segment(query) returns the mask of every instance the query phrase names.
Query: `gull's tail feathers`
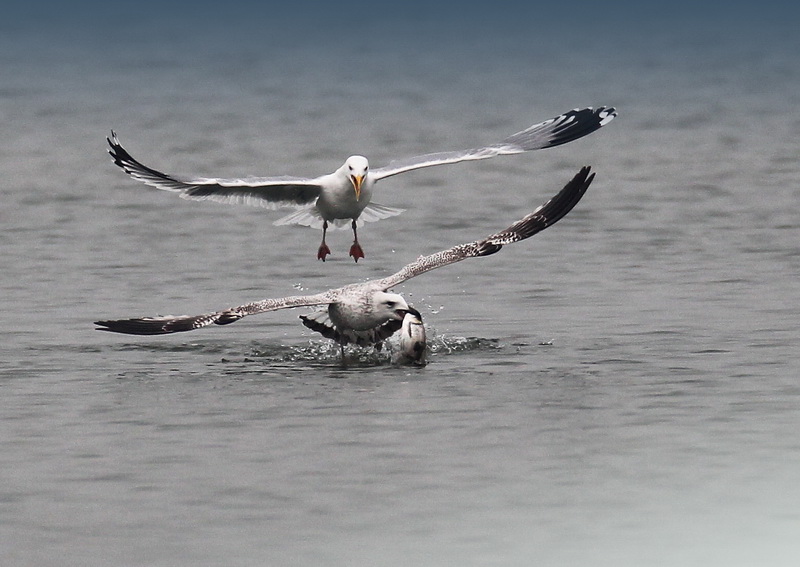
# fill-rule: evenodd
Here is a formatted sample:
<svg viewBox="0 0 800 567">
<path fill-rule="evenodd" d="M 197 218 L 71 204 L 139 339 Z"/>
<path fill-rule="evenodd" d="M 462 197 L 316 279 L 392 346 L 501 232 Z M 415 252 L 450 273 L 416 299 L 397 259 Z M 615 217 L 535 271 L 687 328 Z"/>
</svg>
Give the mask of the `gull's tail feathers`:
<svg viewBox="0 0 800 567">
<path fill-rule="evenodd" d="M 402 214 L 406 210 L 387 206 L 372 202 L 363 210 L 358 220 L 364 223 L 374 222 Z"/>
<path fill-rule="evenodd" d="M 296 225 L 305 226 L 317 229 L 322 229 L 324 220 L 323 220 L 315 206 L 310 206 L 294 212 L 277 220 L 273 223 L 275 226 L 292 225 Z"/>
<path fill-rule="evenodd" d="M 312 206 L 301 209 L 281 218 L 274 222 L 275 226 L 292 225 L 296 225 L 305 226 L 317 229 L 322 229 L 324 220 L 315 206 Z M 375 203 L 370 203 L 362 212 L 357 221 L 358 225 L 377 221 L 399 215 L 406 210 L 387 206 Z M 348 218 L 344 219 L 334 219 L 329 222 L 328 230 L 350 228 L 352 220 Z"/>
</svg>

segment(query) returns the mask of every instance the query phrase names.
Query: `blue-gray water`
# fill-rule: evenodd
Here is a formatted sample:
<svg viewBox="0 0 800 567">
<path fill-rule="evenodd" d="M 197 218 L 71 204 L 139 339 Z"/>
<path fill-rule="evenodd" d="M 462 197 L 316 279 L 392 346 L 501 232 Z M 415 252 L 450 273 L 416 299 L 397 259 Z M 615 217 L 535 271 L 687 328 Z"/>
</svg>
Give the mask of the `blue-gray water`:
<svg viewBox="0 0 800 567">
<path fill-rule="evenodd" d="M 540 20 L 533 9 L 492 19 L 475 7 L 464 21 L 453 21 L 442 8 L 426 18 L 407 12 L 376 14 L 352 34 L 356 11 L 324 28 L 334 9 L 308 21 L 300 14 L 203 6 L 181 13 L 95 3 L 73 13 L 25 11 L 0 23 L 0 197 L 0 319 L 4 330 L 0 350 L 0 564 L 47 566 L 288 565 L 362 566 L 797 565 L 800 558 L 800 385 L 797 343 L 800 336 L 800 94 L 799 47 L 790 15 L 722 12 L 693 19 L 663 9 L 652 16 L 552 9 Z M 381 182 L 375 201 L 408 210 L 399 217 L 368 225 L 359 233 L 368 258 L 356 265 L 346 258 L 350 234 L 331 232 L 332 259 L 324 264 L 314 258 L 320 234 L 307 228 L 271 226 L 281 213 L 188 201 L 139 185 L 113 166 L 104 146 L 112 127 L 136 158 L 170 172 L 222 176 L 332 172 L 349 153 L 364 153 L 378 166 L 395 157 L 482 145 L 576 106 L 615 104 L 621 116 L 604 129 L 567 147 L 411 173 Z M 399 289 L 421 311 L 435 339 L 426 369 L 394 368 L 371 354 L 343 369 L 334 350 L 301 326 L 295 310 L 253 317 L 234 325 L 167 337 L 129 337 L 93 331 L 97 318 L 203 312 L 258 299 L 314 291 L 392 272 L 413 258 L 502 229 L 556 192 L 584 164 L 592 165 L 598 177 L 582 202 L 562 223 L 524 243 L 416 278 Z"/>
</svg>

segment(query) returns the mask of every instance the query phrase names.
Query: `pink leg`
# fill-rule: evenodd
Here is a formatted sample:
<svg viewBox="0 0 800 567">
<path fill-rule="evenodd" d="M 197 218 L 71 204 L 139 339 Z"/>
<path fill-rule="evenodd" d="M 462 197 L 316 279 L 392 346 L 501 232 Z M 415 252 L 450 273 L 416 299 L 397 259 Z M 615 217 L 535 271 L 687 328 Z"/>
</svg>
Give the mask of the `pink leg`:
<svg viewBox="0 0 800 567">
<path fill-rule="evenodd" d="M 361 247 L 358 242 L 356 222 L 354 219 L 351 224 L 354 236 L 354 242 L 351 247 L 349 255 L 353 257 L 356 263 L 359 258 L 365 258 L 364 253 Z"/>
<path fill-rule="evenodd" d="M 322 260 L 324 262 L 326 258 L 331 252 L 325 241 L 328 226 L 328 222 L 325 220 L 323 223 L 323 236 L 322 241 L 318 250 L 318 254 L 317 256 L 318 260 Z"/>
</svg>

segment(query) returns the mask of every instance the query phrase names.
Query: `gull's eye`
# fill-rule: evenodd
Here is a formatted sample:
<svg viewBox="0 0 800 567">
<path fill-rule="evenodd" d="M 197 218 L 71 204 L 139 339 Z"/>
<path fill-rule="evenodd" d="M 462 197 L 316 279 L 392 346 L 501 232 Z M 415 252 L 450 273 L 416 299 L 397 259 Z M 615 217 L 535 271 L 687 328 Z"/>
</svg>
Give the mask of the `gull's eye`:
<svg viewBox="0 0 800 567">
<path fill-rule="evenodd" d="M 353 169 L 352 165 L 350 165 L 348 166 L 350 171 L 353 171 Z"/>
<path fill-rule="evenodd" d="M 396 303 L 392 301 L 387 301 L 386 303 L 387 307 L 391 309 L 395 307 Z"/>
</svg>

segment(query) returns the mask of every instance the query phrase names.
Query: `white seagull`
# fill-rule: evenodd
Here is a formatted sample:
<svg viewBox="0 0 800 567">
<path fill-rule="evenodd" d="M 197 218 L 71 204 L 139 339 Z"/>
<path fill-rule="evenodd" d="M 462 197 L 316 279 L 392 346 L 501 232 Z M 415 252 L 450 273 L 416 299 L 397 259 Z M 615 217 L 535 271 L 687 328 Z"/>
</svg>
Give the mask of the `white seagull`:
<svg viewBox="0 0 800 567">
<path fill-rule="evenodd" d="M 403 210 L 372 202 L 373 189 L 378 180 L 420 168 L 519 153 L 556 146 L 578 139 L 608 124 L 617 114 L 614 107 L 603 107 L 575 109 L 514 134 L 497 143 L 474 149 L 426 154 L 390 162 L 387 166 L 370 169 L 368 159 L 359 155 L 350 156 L 341 167 L 333 173 L 314 178 L 290 177 L 261 177 L 229 178 L 183 177 L 166 174 L 144 165 L 131 156 L 122 146 L 114 132 L 107 138 L 114 163 L 135 179 L 153 187 L 179 193 L 182 198 L 194 200 L 210 200 L 225 203 L 254 205 L 271 209 L 294 207 L 300 209 L 276 221 L 276 225 L 296 224 L 323 229 L 323 234 L 316 258 L 324 261 L 330 251 L 326 243 L 326 234 L 329 227 L 344 226 L 349 221 L 355 238 L 349 253 L 356 262 L 365 256 L 357 236 L 357 221 L 371 222 L 401 214 Z"/>
<path fill-rule="evenodd" d="M 164 316 L 114 320 L 97 321 L 98 330 L 137 335 L 156 335 L 195 330 L 212 324 L 223 325 L 230 324 L 246 316 L 288 308 L 325 305 L 328 309 L 300 317 L 306 326 L 339 343 L 344 355 L 344 345 L 352 343 L 362 346 L 380 346 L 383 341 L 400 329 L 409 312 L 422 322 L 419 313 L 408 305 L 401 295 L 388 291 L 393 287 L 425 272 L 470 258 L 492 255 L 505 245 L 526 239 L 552 225 L 562 218 L 579 202 L 594 178 L 589 167 L 584 167 L 557 195 L 531 213 L 502 231 L 481 240 L 456 246 L 427 256 L 422 256 L 388 277 L 348 285 L 316 294 L 262 300 L 210 313 L 192 316 Z M 420 338 L 418 332 L 409 327 L 414 319 L 410 317 L 406 349 L 414 349 Z"/>
</svg>

